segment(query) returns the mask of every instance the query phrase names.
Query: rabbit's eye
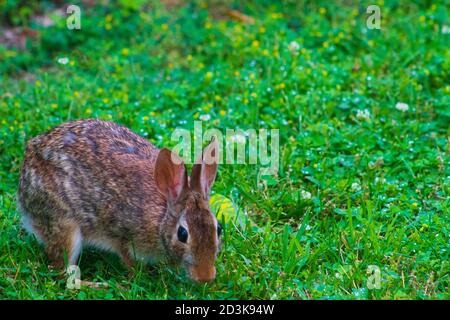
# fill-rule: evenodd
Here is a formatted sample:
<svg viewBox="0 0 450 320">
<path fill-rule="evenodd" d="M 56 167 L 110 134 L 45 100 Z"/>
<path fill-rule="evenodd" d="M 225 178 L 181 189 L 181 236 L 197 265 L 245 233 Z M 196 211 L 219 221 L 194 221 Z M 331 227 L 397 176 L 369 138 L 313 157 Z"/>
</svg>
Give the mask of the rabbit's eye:
<svg viewBox="0 0 450 320">
<path fill-rule="evenodd" d="M 177 233 L 178 240 L 181 242 L 186 243 L 188 236 L 188 232 L 184 227 L 180 226 L 179 227 Z"/>
<path fill-rule="evenodd" d="M 218 222 L 217 227 L 217 233 L 218 237 L 220 237 L 222 233 L 222 228 L 220 224 Z"/>
</svg>

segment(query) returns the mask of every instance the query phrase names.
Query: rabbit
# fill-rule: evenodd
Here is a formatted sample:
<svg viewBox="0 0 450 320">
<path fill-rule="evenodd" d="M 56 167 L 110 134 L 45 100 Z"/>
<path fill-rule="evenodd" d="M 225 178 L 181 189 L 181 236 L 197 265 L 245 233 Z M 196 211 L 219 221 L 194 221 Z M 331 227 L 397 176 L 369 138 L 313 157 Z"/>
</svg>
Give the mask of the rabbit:
<svg viewBox="0 0 450 320">
<path fill-rule="evenodd" d="M 111 122 L 94 119 L 88 119 L 64 123 L 45 134 L 33 138 L 27 143 L 24 161 L 21 170 L 17 199 L 24 227 L 45 245 L 46 253 L 53 267 L 64 267 L 66 261 L 70 265 L 76 264 L 83 246 L 91 246 L 111 251 L 119 255 L 127 266 L 131 267 L 136 259 L 143 259 L 155 262 L 165 258 L 174 263 L 185 267 L 190 278 L 199 282 L 212 281 L 216 276 L 215 261 L 221 247 L 221 227 L 209 206 L 209 195 L 218 170 L 218 142 L 213 138 L 193 167 L 190 178 L 184 163 L 179 156 L 165 148 L 160 149 L 127 128 Z"/>
</svg>

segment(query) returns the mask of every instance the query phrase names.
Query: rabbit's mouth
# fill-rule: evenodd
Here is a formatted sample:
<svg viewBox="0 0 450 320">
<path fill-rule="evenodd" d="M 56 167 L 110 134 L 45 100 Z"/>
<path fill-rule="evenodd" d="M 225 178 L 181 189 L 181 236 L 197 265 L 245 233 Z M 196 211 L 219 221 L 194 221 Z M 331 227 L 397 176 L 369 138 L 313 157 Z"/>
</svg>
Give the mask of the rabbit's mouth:
<svg viewBox="0 0 450 320">
<path fill-rule="evenodd" d="M 215 279 L 216 273 L 216 269 L 214 265 L 189 265 L 187 268 L 189 275 L 191 279 L 197 282 L 201 282 L 201 283 L 213 281 Z"/>
</svg>

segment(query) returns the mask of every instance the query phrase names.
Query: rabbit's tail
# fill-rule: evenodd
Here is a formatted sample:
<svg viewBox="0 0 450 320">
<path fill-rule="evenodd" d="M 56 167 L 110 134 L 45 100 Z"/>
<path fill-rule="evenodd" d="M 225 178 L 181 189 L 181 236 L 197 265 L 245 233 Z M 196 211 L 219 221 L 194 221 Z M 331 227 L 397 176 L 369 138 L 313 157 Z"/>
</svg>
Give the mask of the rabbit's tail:
<svg viewBox="0 0 450 320">
<path fill-rule="evenodd" d="M 23 228 L 29 233 L 35 236 L 40 243 L 44 245 L 44 241 L 43 238 L 35 228 L 33 227 L 34 223 L 33 219 L 30 214 L 26 211 L 21 201 L 19 193 L 16 196 L 17 202 L 16 200 L 16 205 L 17 211 L 21 214 L 22 220 L 21 220 Z"/>
</svg>

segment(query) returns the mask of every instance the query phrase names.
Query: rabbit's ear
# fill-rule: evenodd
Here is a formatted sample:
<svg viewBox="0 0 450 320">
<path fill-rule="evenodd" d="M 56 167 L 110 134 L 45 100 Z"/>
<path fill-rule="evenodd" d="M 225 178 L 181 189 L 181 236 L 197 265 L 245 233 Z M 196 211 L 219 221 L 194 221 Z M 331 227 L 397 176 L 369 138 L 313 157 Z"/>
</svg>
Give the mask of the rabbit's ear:
<svg viewBox="0 0 450 320">
<path fill-rule="evenodd" d="M 201 157 L 194 165 L 192 169 L 191 177 L 190 181 L 191 189 L 195 190 L 202 193 L 206 199 L 209 199 L 211 188 L 216 176 L 218 168 L 219 156 L 219 145 L 217 139 L 213 137 L 213 138 L 209 145 L 205 148 Z"/>
<path fill-rule="evenodd" d="M 159 152 L 155 167 L 155 178 L 156 184 L 161 193 L 165 195 L 169 200 L 174 201 L 187 189 L 187 171 L 184 163 L 180 157 L 168 149 L 164 148 Z"/>
</svg>

